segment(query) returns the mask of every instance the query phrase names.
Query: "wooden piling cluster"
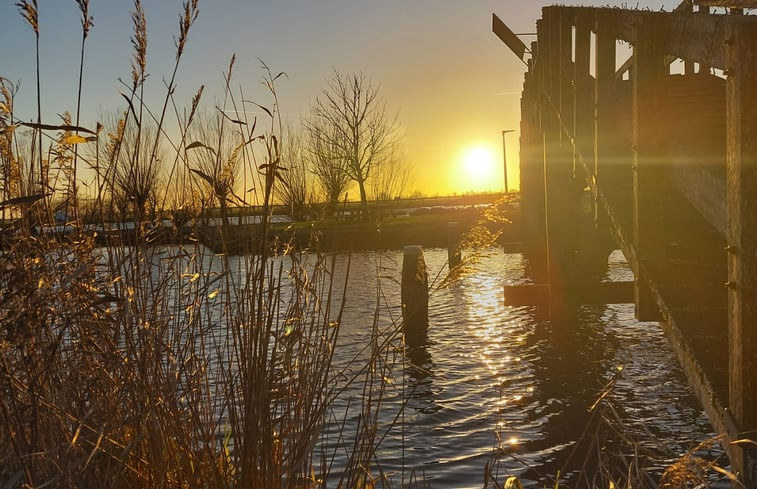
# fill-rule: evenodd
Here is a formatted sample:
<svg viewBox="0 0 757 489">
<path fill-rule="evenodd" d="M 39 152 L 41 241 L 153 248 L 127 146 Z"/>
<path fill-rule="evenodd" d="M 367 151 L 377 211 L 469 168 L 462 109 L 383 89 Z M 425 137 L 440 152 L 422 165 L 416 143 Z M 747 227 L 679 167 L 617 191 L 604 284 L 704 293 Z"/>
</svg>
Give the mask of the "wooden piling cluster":
<svg viewBox="0 0 757 489">
<path fill-rule="evenodd" d="M 533 43 L 522 95 L 521 148 L 521 210 L 530 266 L 535 282 L 547 284 L 553 308 L 570 299 L 570 289 L 583 289 L 601 274 L 614 240 L 634 270 L 634 300 L 638 319 L 659 321 L 715 429 L 724 435 L 732 467 L 747 487 L 757 487 L 757 458 L 752 445 L 728 443 L 742 438 L 757 439 L 757 105 L 757 17 L 741 15 L 736 8 L 729 14 L 710 14 L 708 8 L 684 3 L 673 12 L 558 6 L 546 7 L 537 25 L 537 41 Z M 623 41 L 631 47 L 623 64 L 617 41 Z M 684 72 L 671 74 L 671 61 Z"/>
</svg>

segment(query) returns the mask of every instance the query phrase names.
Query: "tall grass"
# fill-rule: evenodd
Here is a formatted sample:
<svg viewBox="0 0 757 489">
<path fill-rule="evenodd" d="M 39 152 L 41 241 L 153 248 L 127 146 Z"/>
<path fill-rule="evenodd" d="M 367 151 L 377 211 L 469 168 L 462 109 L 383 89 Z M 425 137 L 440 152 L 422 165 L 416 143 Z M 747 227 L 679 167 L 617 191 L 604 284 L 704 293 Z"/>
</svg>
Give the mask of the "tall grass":
<svg viewBox="0 0 757 489">
<path fill-rule="evenodd" d="M 369 328 L 364 355 L 348 365 L 337 365 L 333 354 L 339 343 L 346 282 L 335 282 L 336 257 L 315 252 L 306 256 L 285 245 L 269 246 L 268 213 L 279 183 L 287 177 L 280 164 L 281 130 L 275 86 L 277 79 L 266 68 L 264 80 L 272 97 L 266 121 L 247 120 L 244 99 L 232 91 L 233 57 L 225 81 L 225 101 L 217 110 L 218 129 L 213 138 L 192 139 L 208 132 L 192 131 L 203 91 L 200 87 L 187 112 L 179 110 L 173 94 L 189 33 L 199 13 L 197 0 L 183 3 L 175 60 L 161 107 L 145 106 L 147 30 L 141 3 L 136 0 L 132 16 L 134 52 L 131 81 L 124 105 L 109 128 L 97 122 L 93 130 L 80 125 L 79 97 L 75 116 L 56 124 L 43 123 L 40 106 L 36 123 L 22 123 L 12 108 L 17 86 L 0 79 L 4 99 L 0 109 L 0 155 L 2 159 L 2 247 L 0 269 L 0 485 L 10 487 L 238 487 L 243 488 L 378 487 L 388 483 L 377 462 L 377 447 L 384 432 L 378 421 L 398 328 L 379 328 L 379 300 Z M 203 211 L 212 206 L 222 211 L 221 239 L 230 239 L 229 207 L 254 203 L 266 209 L 254 253 L 236 259 L 213 254 L 195 242 Z M 154 238 L 164 216 L 172 217 L 181 240 L 157 245 Z M 84 210 L 78 192 L 83 167 L 87 167 L 95 197 Z M 18 8 L 40 38 L 35 3 L 21 2 Z M 92 23 L 86 1 L 76 1 L 82 13 L 82 52 Z M 239 191 L 229 171 L 241 167 L 243 188 L 261 189 L 251 197 Z M 342 410 L 344 390 L 359 385 L 363 396 Z M 55 226 L 55 212 L 62 209 L 74 209 L 65 229 Z M 174 113 L 179 136 L 168 137 L 167 120 Z M 48 159 L 42 159 L 41 143 L 46 137 L 49 144 Z M 84 221 L 100 223 L 98 227 L 84 226 Z"/>
</svg>

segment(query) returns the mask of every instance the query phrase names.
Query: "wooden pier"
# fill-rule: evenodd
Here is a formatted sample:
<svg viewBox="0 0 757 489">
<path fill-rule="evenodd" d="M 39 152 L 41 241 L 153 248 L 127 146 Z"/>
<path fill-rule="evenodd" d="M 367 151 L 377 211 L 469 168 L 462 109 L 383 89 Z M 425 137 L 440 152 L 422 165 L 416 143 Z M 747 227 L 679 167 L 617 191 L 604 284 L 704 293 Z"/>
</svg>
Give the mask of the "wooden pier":
<svg viewBox="0 0 757 489">
<path fill-rule="evenodd" d="M 757 487 L 756 445 L 738 440 L 757 440 L 757 17 L 743 14 L 743 8 L 757 8 L 754 0 L 683 3 L 673 12 L 560 6 L 546 7 L 537 23 L 537 40 L 531 44 L 523 89 L 520 152 L 522 226 L 533 280 L 548 289 L 550 306 L 555 314 L 577 300 L 571 290 L 584 291 L 602 275 L 611 249 L 621 248 L 634 273 L 633 296 L 638 320 L 659 321 L 714 428 L 723 435 L 733 470 L 747 488 Z M 494 32 L 524 60 L 519 40 L 494 16 Z M 710 13 L 709 4 L 731 7 L 720 14 Z"/>
</svg>

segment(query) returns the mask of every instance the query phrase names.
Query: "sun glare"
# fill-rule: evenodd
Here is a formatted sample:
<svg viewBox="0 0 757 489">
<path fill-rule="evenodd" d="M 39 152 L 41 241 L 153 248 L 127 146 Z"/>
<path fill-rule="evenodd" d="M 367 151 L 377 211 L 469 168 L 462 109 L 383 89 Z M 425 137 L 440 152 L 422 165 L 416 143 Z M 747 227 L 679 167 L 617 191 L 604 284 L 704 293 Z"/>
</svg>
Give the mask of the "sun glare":
<svg viewBox="0 0 757 489">
<path fill-rule="evenodd" d="M 461 169 L 462 176 L 470 190 L 480 191 L 488 189 L 491 187 L 495 179 L 494 151 L 486 146 L 480 145 L 467 148 L 462 154 Z"/>
</svg>

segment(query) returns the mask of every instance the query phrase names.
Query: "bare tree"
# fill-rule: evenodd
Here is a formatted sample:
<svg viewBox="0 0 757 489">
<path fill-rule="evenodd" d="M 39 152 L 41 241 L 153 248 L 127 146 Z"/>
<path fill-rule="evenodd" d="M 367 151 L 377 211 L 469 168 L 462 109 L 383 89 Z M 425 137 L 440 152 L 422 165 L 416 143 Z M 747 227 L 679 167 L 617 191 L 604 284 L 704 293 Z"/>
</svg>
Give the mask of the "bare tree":
<svg viewBox="0 0 757 489">
<path fill-rule="evenodd" d="M 188 160 L 191 169 L 200 179 L 205 190 L 204 195 L 206 200 L 217 200 L 219 205 L 223 207 L 231 198 L 235 196 L 234 191 L 241 165 L 242 154 L 245 144 L 238 132 L 228 129 L 229 122 L 225 118 L 223 114 L 219 111 L 211 114 L 200 114 L 189 129 L 189 140 L 192 141 L 188 147 Z"/>
<path fill-rule="evenodd" d="M 284 169 L 282 178 L 283 184 L 279 191 L 280 200 L 289 210 L 291 216 L 296 219 L 304 218 L 305 209 L 312 192 L 309 188 L 309 176 L 303 137 L 303 133 L 288 124 L 283 130 L 281 148 L 281 165 Z"/>
<path fill-rule="evenodd" d="M 141 126 L 135 123 L 133 118 L 121 118 L 111 116 L 106 118 L 105 126 L 108 132 L 108 139 L 105 145 L 100 146 L 103 176 L 113 202 L 122 213 L 132 211 L 137 219 L 146 217 L 148 203 L 157 199 L 156 192 L 160 183 L 161 169 L 161 151 L 155 128 L 147 125 Z"/>
<path fill-rule="evenodd" d="M 374 200 L 390 200 L 401 197 L 408 187 L 412 179 L 412 175 L 411 168 L 408 164 L 406 157 L 396 145 L 393 150 L 388 152 L 374 171 L 370 184 L 371 196 Z"/>
<path fill-rule="evenodd" d="M 359 186 L 361 203 L 364 214 L 367 207 L 367 183 L 371 174 L 393 148 L 399 137 L 398 124 L 396 118 L 387 115 L 385 102 L 380 98 L 378 87 L 361 74 L 342 75 L 336 71 L 333 78 L 315 101 L 311 110 L 312 118 L 307 126 L 310 135 L 316 143 L 316 147 L 326 162 L 343 164 L 345 173 Z"/>
<path fill-rule="evenodd" d="M 350 183 L 350 178 L 347 172 L 345 158 L 339 155 L 339 147 L 334 141 L 338 137 L 336 128 L 332 127 L 322 119 L 313 119 L 304 124 L 307 136 L 307 153 L 309 170 L 315 175 L 318 185 L 325 196 L 329 213 L 335 210 L 341 196 L 347 189 Z"/>
</svg>

